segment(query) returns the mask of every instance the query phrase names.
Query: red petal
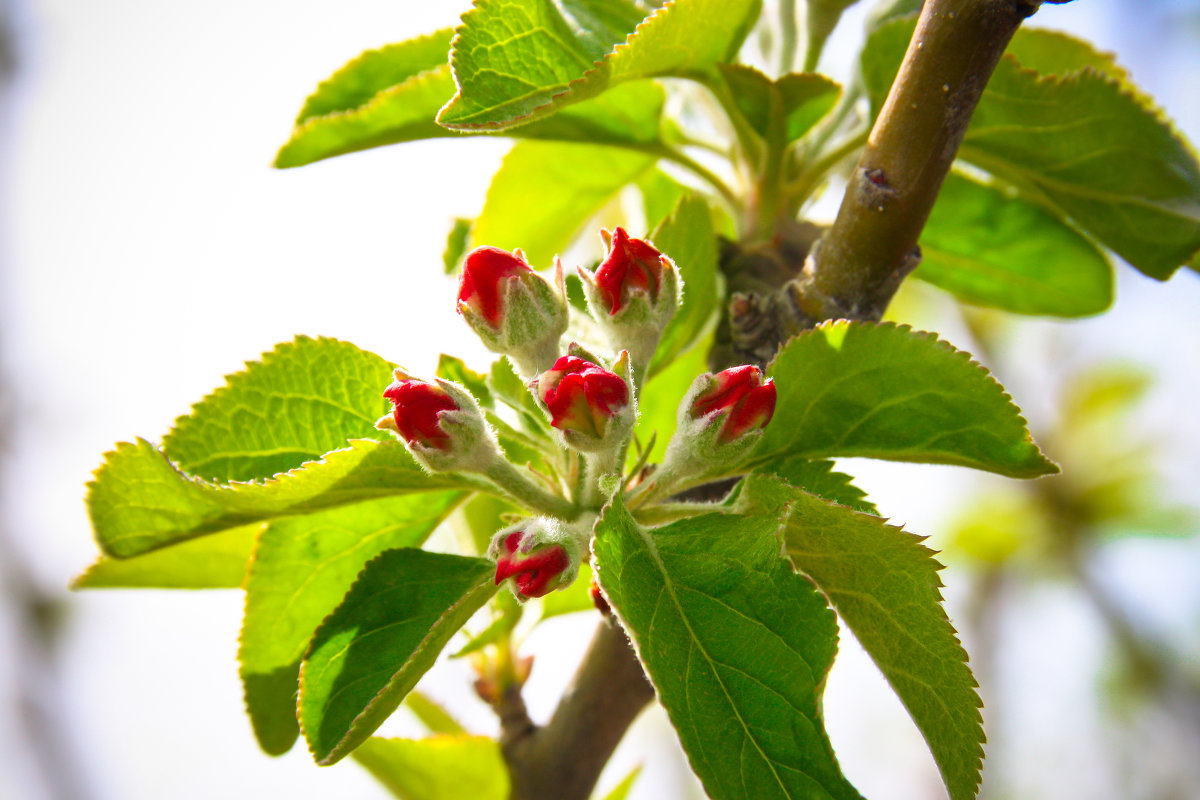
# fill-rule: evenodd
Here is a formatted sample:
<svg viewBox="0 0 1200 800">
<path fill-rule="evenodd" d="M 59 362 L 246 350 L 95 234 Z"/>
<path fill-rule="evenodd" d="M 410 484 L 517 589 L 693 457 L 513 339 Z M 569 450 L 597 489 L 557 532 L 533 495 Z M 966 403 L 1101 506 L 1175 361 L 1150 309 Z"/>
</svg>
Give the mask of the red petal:
<svg viewBox="0 0 1200 800">
<path fill-rule="evenodd" d="M 490 324 L 498 328 L 501 320 L 501 302 L 507 280 L 525 274 L 533 272 L 527 263 L 512 253 L 495 247 L 478 247 L 466 256 L 460 278 L 458 297 L 459 308 L 464 302 L 480 314 Z"/>
</svg>

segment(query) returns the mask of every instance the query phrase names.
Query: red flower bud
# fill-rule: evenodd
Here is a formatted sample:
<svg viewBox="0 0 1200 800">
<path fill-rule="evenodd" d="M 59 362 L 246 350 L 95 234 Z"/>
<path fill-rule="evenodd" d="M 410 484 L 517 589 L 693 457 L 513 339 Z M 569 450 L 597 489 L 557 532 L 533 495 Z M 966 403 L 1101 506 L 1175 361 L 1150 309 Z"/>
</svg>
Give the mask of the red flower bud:
<svg viewBox="0 0 1200 800">
<path fill-rule="evenodd" d="M 776 403 L 776 389 L 772 381 L 763 382 L 762 372 L 755 366 L 741 366 L 726 370 L 711 376 L 711 386 L 696 396 L 692 402 L 690 413 L 693 418 L 717 415 L 724 416 L 717 438 L 717 444 L 724 444 L 741 437 L 747 433 L 765 427 L 772 417 Z"/>
<path fill-rule="evenodd" d="M 663 284 L 664 260 L 662 254 L 646 241 L 630 238 L 623 228 L 617 227 L 607 241 L 609 252 L 595 272 L 595 283 L 609 309 L 609 315 L 615 315 L 636 294 L 648 294 L 651 305 L 657 302 Z"/>
<path fill-rule="evenodd" d="M 398 379 L 388 386 L 383 395 L 394 404 L 393 416 L 398 433 L 410 444 L 446 451 L 451 445 L 451 440 L 439 423 L 439 412 L 459 410 L 458 406 L 446 391 L 436 384 L 416 379 Z"/>
<path fill-rule="evenodd" d="M 475 249 L 467 255 L 462 269 L 458 294 L 458 309 L 460 314 L 464 305 L 469 307 L 495 328 L 500 327 L 503 312 L 502 303 L 508 281 L 533 272 L 530 266 L 519 256 L 496 247 L 484 246 Z"/>
<path fill-rule="evenodd" d="M 495 579 L 497 585 L 506 579 L 512 577 L 520 594 L 528 598 L 542 597 L 559 586 L 559 577 L 571 566 L 569 557 L 563 546 L 556 544 L 544 546 L 525 554 L 517 552 L 526 532 L 516 531 L 505 536 L 502 543 L 503 553 L 498 557 Z"/>
<path fill-rule="evenodd" d="M 591 362 L 575 356 L 562 356 L 534 382 L 539 397 L 551 414 L 551 424 L 560 430 L 576 432 L 592 439 L 603 439 L 610 420 L 629 404 L 629 386 L 622 377 Z"/>
</svg>

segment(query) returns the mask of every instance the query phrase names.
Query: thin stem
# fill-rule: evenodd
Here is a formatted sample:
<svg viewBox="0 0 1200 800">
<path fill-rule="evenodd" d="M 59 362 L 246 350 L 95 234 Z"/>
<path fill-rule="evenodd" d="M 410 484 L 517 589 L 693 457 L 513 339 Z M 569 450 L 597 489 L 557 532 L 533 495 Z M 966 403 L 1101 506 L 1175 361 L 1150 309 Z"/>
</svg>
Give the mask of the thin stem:
<svg viewBox="0 0 1200 800">
<path fill-rule="evenodd" d="M 677 503 L 661 503 L 640 509 L 635 515 L 638 522 L 648 525 L 657 525 L 697 516 L 717 510 L 716 506 L 710 503 L 696 503 L 681 502 Z"/>
<path fill-rule="evenodd" d="M 498 457 L 490 463 L 484 473 L 499 491 L 531 510 L 568 520 L 573 519 L 580 511 L 579 505 L 538 485 L 518 468 L 502 457 Z"/>
<path fill-rule="evenodd" d="M 664 146 L 648 149 L 647 152 L 656 153 L 659 157 L 676 164 L 691 172 L 714 188 L 733 211 L 741 206 L 741 200 L 731 188 L 713 172 L 681 151 L 664 145 Z"/>
<path fill-rule="evenodd" d="M 780 75 L 788 74 L 792 69 L 795 62 L 798 35 L 795 0 L 780 0 L 779 15 L 781 40 L 779 53 L 778 70 Z"/>
<path fill-rule="evenodd" d="M 787 204 L 798 210 L 809 198 L 816 189 L 825 175 L 851 155 L 861 149 L 867 142 L 869 130 L 865 128 L 849 137 L 804 170 L 800 177 L 786 186 L 784 190 Z"/>
</svg>

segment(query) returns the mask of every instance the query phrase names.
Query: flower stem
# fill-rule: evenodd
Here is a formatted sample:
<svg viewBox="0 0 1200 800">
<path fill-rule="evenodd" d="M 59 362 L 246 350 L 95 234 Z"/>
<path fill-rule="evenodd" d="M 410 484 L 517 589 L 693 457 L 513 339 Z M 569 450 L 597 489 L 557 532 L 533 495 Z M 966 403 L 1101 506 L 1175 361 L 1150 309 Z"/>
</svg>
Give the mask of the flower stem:
<svg viewBox="0 0 1200 800">
<path fill-rule="evenodd" d="M 485 470 L 484 474 L 500 492 L 530 510 L 569 520 L 577 516 L 580 510 L 579 505 L 568 500 L 560 495 L 547 490 L 536 483 L 510 462 L 501 457 L 493 460 Z"/>
</svg>

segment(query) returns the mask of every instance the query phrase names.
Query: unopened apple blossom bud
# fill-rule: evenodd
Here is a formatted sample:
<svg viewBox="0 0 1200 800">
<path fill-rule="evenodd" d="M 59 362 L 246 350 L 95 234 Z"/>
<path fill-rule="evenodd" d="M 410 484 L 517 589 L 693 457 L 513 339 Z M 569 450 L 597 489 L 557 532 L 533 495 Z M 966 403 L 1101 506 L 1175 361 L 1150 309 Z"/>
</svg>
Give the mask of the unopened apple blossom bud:
<svg viewBox="0 0 1200 800">
<path fill-rule="evenodd" d="M 749 452 L 761 438 L 765 427 L 771 419 L 776 405 L 776 390 L 773 381 L 763 379 L 763 373 L 755 366 L 740 366 L 714 374 L 703 374 L 696 379 L 684 397 L 677 414 L 677 429 L 668 446 L 661 472 L 675 474 L 696 474 L 705 472 L 711 467 L 732 464 Z"/>
<path fill-rule="evenodd" d="M 602 231 L 608 254 L 593 273 L 580 267 L 579 271 L 591 311 L 615 349 L 629 349 L 639 374 L 645 370 L 663 331 L 677 309 L 680 301 L 681 282 L 673 262 L 647 241 L 630 237 L 623 228 L 618 227 L 611 233 Z"/>
<path fill-rule="evenodd" d="M 499 454 L 498 446 L 476 401 L 466 390 L 454 383 L 440 379 L 430 382 L 413 378 L 398 368 L 394 373 L 395 381 L 385 389 L 383 396 L 393 404 L 393 412 L 375 423 L 378 429 L 391 431 L 403 441 L 416 460 L 430 471 L 484 471 Z"/>
<path fill-rule="evenodd" d="M 477 247 L 466 256 L 460 277 L 457 305 L 458 311 L 490 350 L 510 356 L 524 375 L 531 376 L 550 365 L 557 354 L 559 341 L 568 326 L 568 309 L 559 266 L 555 286 L 532 270 L 520 250 L 510 252 L 494 247 Z"/>
<path fill-rule="evenodd" d="M 635 416 L 628 373 L 628 354 L 623 352 L 615 367 L 621 374 L 574 355 L 562 356 L 530 386 L 550 414 L 552 427 L 558 431 L 567 445 L 585 452 L 613 450 L 624 444 L 632 429 Z"/>
<path fill-rule="evenodd" d="M 571 584 L 578 574 L 582 551 L 578 538 L 573 531 L 555 519 L 538 517 L 525 520 L 494 535 L 488 554 L 498 562 L 494 581 L 498 585 L 511 577 L 516 594 L 522 599 L 540 597 Z"/>
</svg>

